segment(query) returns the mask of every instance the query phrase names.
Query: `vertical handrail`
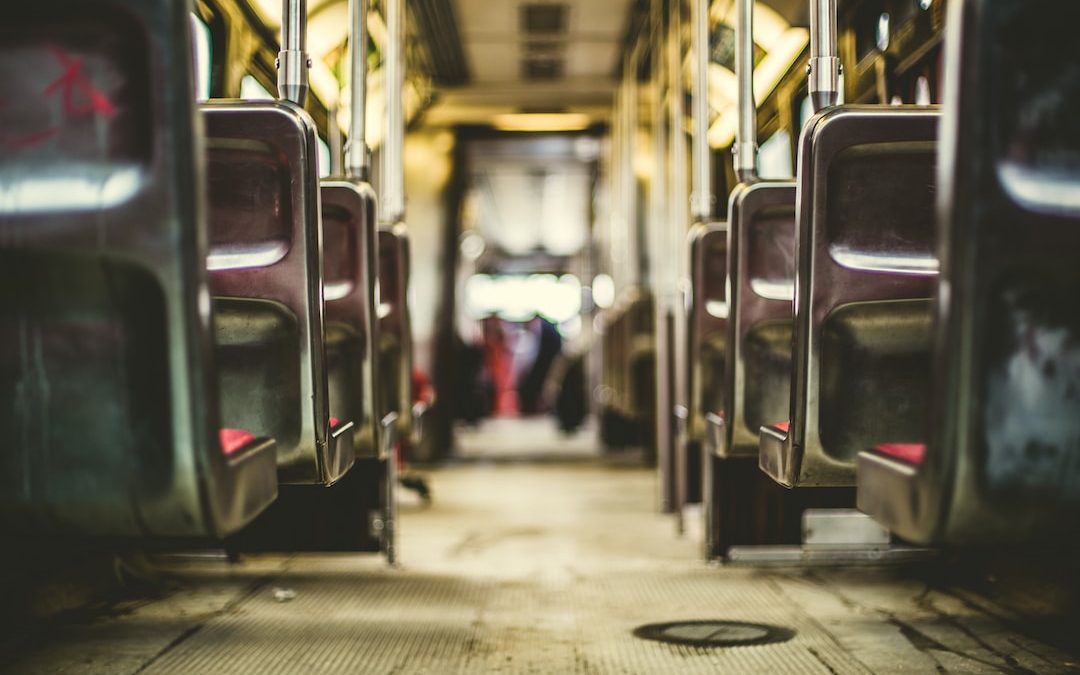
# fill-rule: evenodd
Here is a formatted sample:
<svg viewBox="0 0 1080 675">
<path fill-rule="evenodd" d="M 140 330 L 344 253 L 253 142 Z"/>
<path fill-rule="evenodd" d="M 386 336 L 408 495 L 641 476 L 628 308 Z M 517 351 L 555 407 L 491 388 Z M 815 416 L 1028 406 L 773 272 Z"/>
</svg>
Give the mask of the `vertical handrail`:
<svg viewBox="0 0 1080 675">
<path fill-rule="evenodd" d="M 384 170 L 381 183 L 383 198 L 382 212 L 384 224 L 393 225 L 404 220 L 405 210 L 403 155 L 404 145 L 404 121 L 403 100 L 404 78 L 404 0 L 386 0 L 387 47 L 385 64 L 387 132 L 384 143 Z"/>
<path fill-rule="evenodd" d="M 640 41 L 629 56 L 628 63 L 624 76 L 624 110 L 623 125 L 624 152 L 623 161 L 623 193 L 626 235 L 623 251 L 626 284 L 635 285 L 642 283 L 641 255 L 638 223 L 639 219 L 637 195 L 638 189 L 634 163 L 636 148 L 639 111 L 639 91 L 638 74 L 641 52 L 645 47 Z"/>
<path fill-rule="evenodd" d="M 839 79 L 842 69 L 837 50 L 837 21 L 836 0 L 810 0 L 810 61 L 808 67 L 808 89 L 812 105 L 815 112 L 837 104 L 839 97 Z"/>
<path fill-rule="evenodd" d="M 754 89 L 754 57 L 753 22 L 754 0 L 736 0 L 736 46 L 735 61 L 738 90 L 738 129 L 736 142 L 733 151 L 734 168 L 739 181 L 746 182 L 754 180 L 757 175 L 757 107 Z"/>
<path fill-rule="evenodd" d="M 625 262 L 621 256 L 623 249 L 620 233 L 626 234 L 626 199 L 625 190 L 626 180 L 624 163 L 626 150 L 624 131 L 626 92 L 623 86 L 618 88 L 615 95 L 615 113 L 612 118 L 611 143 L 611 183 L 613 214 L 607 235 L 613 261 L 612 270 L 616 283 L 623 283 Z"/>
<path fill-rule="evenodd" d="M 278 55 L 277 63 L 278 73 L 278 90 L 280 98 L 290 101 L 300 106 L 304 105 L 308 91 L 308 73 L 311 63 L 306 51 L 306 43 L 307 5 L 306 0 L 283 0 L 283 6 L 281 32 L 281 50 Z"/>
<path fill-rule="evenodd" d="M 705 222 L 711 218 L 714 201 L 711 182 L 710 149 L 708 139 L 709 123 L 708 72 L 710 54 L 709 43 L 709 0 L 693 0 L 693 26 L 694 82 L 692 104 L 693 123 L 691 214 L 697 222 Z"/>
<path fill-rule="evenodd" d="M 351 79 L 350 94 L 350 114 L 348 140 L 345 150 L 346 176 L 351 179 L 363 181 L 369 180 L 370 167 L 369 152 L 366 139 L 367 69 L 368 34 L 367 26 L 368 8 L 368 0 L 350 0 L 350 23 L 351 33 L 349 41 L 350 75 Z"/>
<path fill-rule="evenodd" d="M 340 176 L 344 175 L 344 165 L 343 161 L 345 149 L 343 145 L 343 135 L 340 126 L 337 121 L 338 117 L 338 105 L 333 105 L 328 112 L 328 143 L 330 151 L 330 176 Z"/>
</svg>

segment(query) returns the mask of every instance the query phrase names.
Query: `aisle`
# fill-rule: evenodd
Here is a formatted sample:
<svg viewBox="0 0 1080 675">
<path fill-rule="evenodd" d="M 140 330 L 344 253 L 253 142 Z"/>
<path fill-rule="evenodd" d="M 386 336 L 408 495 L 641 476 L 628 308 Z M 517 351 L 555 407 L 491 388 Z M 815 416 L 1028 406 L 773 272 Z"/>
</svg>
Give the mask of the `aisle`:
<svg viewBox="0 0 1080 675">
<path fill-rule="evenodd" d="M 1067 656 L 1011 631 L 962 596 L 929 589 L 890 570 L 781 571 L 709 567 L 697 561 L 697 542 L 675 537 L 670 518 L 656 514 L 653 473 L 627 462 L 598 459 L 543 464 L 476 462 L 457 463 L 431 474 L 435 502 L 430 508 L 408 507 L 402 516 L 402 568 L 388 569 L 373 557 L 338 556 L 261 557 L 232 566 L 220 560 L 170 562 L 175 586 L 161 598 L 125 601 L 91 619 L 73 619 L 6 654 L 8 671 L 22 673 L 553 673 L 928 673 L 1069 672 Z M 781 644 L 708 650 L 667 645 L 634 638 L 632 629 L 644 623 L 708 618 L 764 622 L 796 631 L 793 639 Z"/>
</svg>

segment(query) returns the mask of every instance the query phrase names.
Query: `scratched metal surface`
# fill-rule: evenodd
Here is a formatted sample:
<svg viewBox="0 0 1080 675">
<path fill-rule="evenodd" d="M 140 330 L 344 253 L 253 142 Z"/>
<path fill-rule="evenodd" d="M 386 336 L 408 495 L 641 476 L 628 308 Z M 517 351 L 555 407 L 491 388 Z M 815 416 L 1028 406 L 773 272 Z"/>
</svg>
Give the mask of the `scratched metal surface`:
<svg viewBox="0 0 1080 675">
<path fill-rule="evenodd" d="M 948 590 L 932 590 L 894 570 L 763 570 L 709 567 L 697 561 L 700 544 L 692 537 L 676 538 L 669 518 L 656 514 L 654 473 L 625 462 L 580 459 L 550 463 L 466 462 L 431 474 L 435 502 L 429 509 L 406 505 L 401 529 L 403 569 L 390 570 L 374 557 L 340 556 L 265 557 L 231 567 L 222 562 L 172 564 L 178 586 L 161 598 L 130 603 L 92 621 L 68 621 L 18 648 L 6 650 L 8 673 L 761 673 L 1056 673 L 1080 668 L 1067 655 L 1007 628 L 1003 618 Z M 637 640 L 631 629 L 647 622 L 716 618 L 780 624 L 798 632 L 785 644 L 708 651 Z M 525 443 L 521 437 L 537 426 L 500 424 L 472 433 L 470 444 Z"/>
</svg>

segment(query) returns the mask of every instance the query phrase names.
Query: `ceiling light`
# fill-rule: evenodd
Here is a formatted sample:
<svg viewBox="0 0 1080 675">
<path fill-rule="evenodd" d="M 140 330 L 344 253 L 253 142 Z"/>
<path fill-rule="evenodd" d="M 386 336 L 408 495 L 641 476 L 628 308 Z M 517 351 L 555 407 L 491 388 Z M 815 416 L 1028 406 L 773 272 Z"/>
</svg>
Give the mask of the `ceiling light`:
<svg viewBox="0 0 1080 675">
<path fill-rule="evenodd" d="M 506 131 L 539 132 L 576 131 L 587 129 L 591 120 L 588 115 L 580 113 L 514 113 L 510 114 L 498 114 L 493 117 L 493 125 L 497 130 Z"/>
</svg>

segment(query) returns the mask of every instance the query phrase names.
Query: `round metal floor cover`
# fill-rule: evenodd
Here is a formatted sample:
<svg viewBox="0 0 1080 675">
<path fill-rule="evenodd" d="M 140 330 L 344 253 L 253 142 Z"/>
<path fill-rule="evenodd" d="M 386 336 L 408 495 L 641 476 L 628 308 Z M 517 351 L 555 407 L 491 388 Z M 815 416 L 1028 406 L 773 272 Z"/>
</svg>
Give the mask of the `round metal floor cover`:
<svg viewBox="0 0 1080 675">
<path fill-rule="evenodd" d="M 795 631 L 787 628 L 762 624 L 716 620 L 698 620 L 644 625 L 635 629 L 633 634 L 639 638 L 681 645 L 700 647 L 721 647 L 757 645 L 786 642 L 795 636 Z"/>
</svg>

